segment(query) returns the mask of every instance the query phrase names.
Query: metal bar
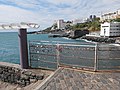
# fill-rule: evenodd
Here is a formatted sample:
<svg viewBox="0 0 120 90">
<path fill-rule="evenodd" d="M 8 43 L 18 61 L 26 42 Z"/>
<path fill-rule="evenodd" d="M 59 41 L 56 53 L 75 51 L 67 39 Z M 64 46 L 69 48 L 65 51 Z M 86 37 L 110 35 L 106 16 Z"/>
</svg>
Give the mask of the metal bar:
<svg viewBox="0 0 120 90">
<path fill-rule="evenodd" d="M 48 61 L 42 60 L 35 60 L 31 62 L 41 62 L 50 63 L 57 64 L 57 62 Z"/>
<path fill-rule="evenodd" d="M 20 60 L 21 68 L 26 69 L 29 67 L 28 58 L 28 54 L 27 41 L 27 29 L 26 29 L 20 28 L 22 29 L 19 29 L 18 35 L 19 39 L 20 51 Z"/>
<path fill-rule="evenodd" d="M 58 56 L 55 54 L 48 54 L 36 53 L 31 53 L 29 54 L 33 54 L 41 56 Z"/>
<path fill-rule="evenodd" d="M 57 68 L 59 68 L 60 62 L 59 64 L 60 60 L 60 50 L 59 52 L 60 48 L 59 44 L 57 44 L 57 50 L 56 48 L 57 56 Z"/>
<path fill-rule="evenodd" d="M 79 46 L 86 47 L 86 46 L 90 47 L 94 47 L 94 44 L 89 44 L 91 45 L 86 44 L 82 44 L 80 45 L 79 43 L 73 42 L 74 43 L 70 42 L 66 42 L 54 41 L 39 41 L 35 40 L 37 41 L 31 41 L 32 44 L 32 42 L 41 43 L 45 43 L 43 44 L 47 43 L 52 45 L 54 45 L 50 43 L 55 43 L 56 46 L 59 42 L 59 45 L 68 46 Z"/>
<path fill-rule="evenodd" d="M 62 63 L 61 62 L 60 66 L 67 66 L 80 68 L 90 69 L 90 67 L 93 71 L 94 67 L 91 67 L 79 65 L 70 64 Z"/>
<path fill-rule="evenodd" d="M 94 60 L 94 58 L 89 58 L 76 56 L 72 57 L 74 56 L 67 56 L 63 55 L 65 56 L 61 55 L 61 57 L 68 58 L 74 58 L 85 59 Z M 35 55 L 39 56 L 37 55 L 42 56 L 47 56 L 45 57 L 52 56 L 59 56 L 56 54 L 48 54 L 36 53 L 30 53 L 31 55 Z"/>
<path fill-rule="evenodd" d="M 94 67 L 94 71 L 97 71 L 98 63 L 98 54 L 97 56 L 98 48 L 98 44 L 96 42 L 95 51 L 95 56 Z"/>
<path fill-rule="evenodd" d="M 61 57 L 68 58 L 74 58 L 83 59 L 94 60 L 94 58 L 89 58 L 77 56 L 72 57 L 74 56 L 67 56 L 63 55 L 65 56 L 61 55 Z"/>
<path fill-rule="evenodd" d="M 99 60 L 104 60 L 109 61 L 116 60 L 120 60 L 120 58 L 99 58 Z"/>
<path fill-rule="evenodd" d="M 30 44 L 30 40 L 28 45 L 29 47 L 29 66 L 31 67 L 32 66 L 31 61 L 32 61 L 31 58 L 31 52 L 30 54 L 31 49 Z"/>
</svg>

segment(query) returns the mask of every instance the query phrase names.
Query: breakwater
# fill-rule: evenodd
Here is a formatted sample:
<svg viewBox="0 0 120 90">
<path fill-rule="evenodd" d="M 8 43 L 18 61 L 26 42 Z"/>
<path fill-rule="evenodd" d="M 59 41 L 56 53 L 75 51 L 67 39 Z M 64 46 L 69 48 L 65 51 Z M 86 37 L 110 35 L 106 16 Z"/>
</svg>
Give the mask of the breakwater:
<svg viewBox="0 0 120 90">
<path fill-rule="evenodd" d="M 38 75 L 30 71 L 19 69 L 21 68 L 15 67 L 14 68 L 14 64 L 12 68 L 12 66 L 5 65 L 1 65 L 1 62 L 0 64 L 0 80 L 4 82 L 7 82 L 13 84 L 18 84 L 18 85 L 23 87 L 28 85 L 32 83 L 34 83 L 39 80 L 43 80 L 44 78 L 44 74 L 42 73 Z"/>
</svg>

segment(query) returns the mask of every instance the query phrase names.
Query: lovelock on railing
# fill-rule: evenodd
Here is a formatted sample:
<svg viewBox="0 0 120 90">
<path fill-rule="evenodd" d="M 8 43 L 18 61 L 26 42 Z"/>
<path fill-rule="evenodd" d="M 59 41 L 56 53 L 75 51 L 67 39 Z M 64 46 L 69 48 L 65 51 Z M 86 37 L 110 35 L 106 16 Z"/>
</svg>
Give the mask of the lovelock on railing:
<svg viewBox="0 0 120 90">
<path fill-rule="evenodd" d="M 107 45 L 97 44 L 90 44 L 92 45 L 85 44 L 81 44 L 83 45 L 73 43 L 71 44 L 55 42 L 37 41 L 30 41 L 29 43 L 30 61 L 30 66 L 34 68 L 39 68 L 54 69 L 58 68 L 60 66 L 67 66 L 75 68 L 91 70 L 95 71 L 102 70 L 119 70 L 120 68 L 120 57 L 119 55 L 120 51 L 120 47 L 118 46 L 114 47 L 116 46 L 105 44 Z"/>
</svg>

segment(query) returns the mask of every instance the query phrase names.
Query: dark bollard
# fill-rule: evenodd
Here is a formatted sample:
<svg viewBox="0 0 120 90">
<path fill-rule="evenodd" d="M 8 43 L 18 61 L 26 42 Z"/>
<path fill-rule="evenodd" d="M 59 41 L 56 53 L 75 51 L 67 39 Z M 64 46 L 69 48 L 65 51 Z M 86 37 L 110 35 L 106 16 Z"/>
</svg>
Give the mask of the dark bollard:
<svg viewBox="0 0 120 90">
<path fill-rule="evenodd" d="M 23 69 L 27 69 L 29 67 L 28 58 L 28 54 L 27 41 L 27 29 L 19 29 L 19 35 L 18 33 L 19 38 L 20 52 L 20 60 L 21 68 Z"/>
</svg>

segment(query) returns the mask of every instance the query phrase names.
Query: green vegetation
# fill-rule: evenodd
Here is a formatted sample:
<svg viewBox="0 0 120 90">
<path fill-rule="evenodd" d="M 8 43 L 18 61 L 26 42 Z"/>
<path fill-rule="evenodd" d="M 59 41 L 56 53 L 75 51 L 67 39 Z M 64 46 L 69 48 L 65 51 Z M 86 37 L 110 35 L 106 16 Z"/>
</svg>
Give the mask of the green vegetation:
<svg viewBox="0 0 120 90">
<path fill-rule="evenodd" d="M 115 19 L 111 20 L 112 21 L 116 22 L 120 22 L 120 18 Z"/>
<path fill-rule="evenodd" d="M 89 19 L 88 21 L 84 23 L 80 23 L 72 26 L 72 29 L 75 30 L 82 30 L 86 29 L 90 31 L 90 32 L 95 31 L 99 31 L 100 29 L 100 21 L 99 23 L 100 18 L 96 18 L 91 21 Z"/>
</svg>

